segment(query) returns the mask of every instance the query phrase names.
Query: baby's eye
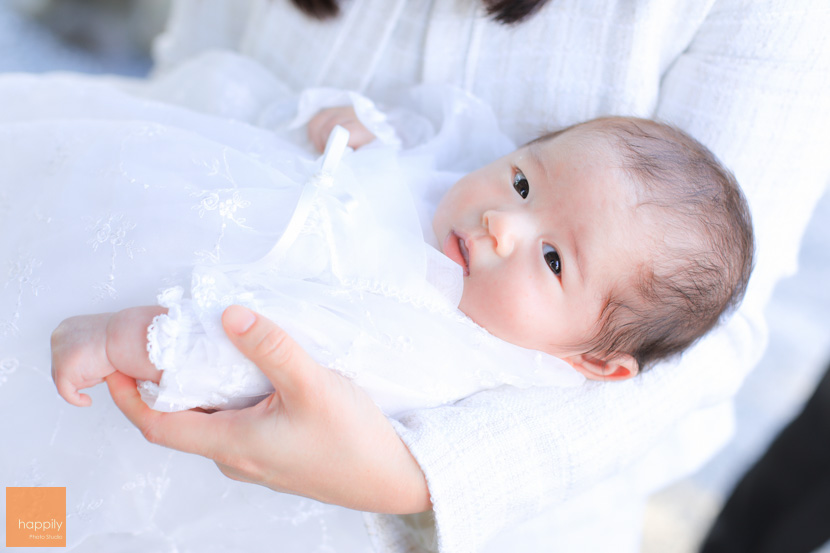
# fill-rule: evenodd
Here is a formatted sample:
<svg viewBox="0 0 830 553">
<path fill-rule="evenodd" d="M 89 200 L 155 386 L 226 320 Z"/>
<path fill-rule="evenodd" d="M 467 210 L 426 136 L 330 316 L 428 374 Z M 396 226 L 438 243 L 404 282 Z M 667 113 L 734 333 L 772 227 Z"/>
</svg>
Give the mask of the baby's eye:
<svg viewBox="0 0 830 553">
<path fill-rule="evenodd" d="M 546 263 L 550 269 L 555 275 L 559 276 L 561 273 L 561 260 L 559 255 L 557 251 L 551 246 L 546 244 L 543 248 L 544 259 Z"/>
<path fill-rule="evenodd" d="M 513 186 L 514 188 L 523 199 L 526 199 L 529 193 L 529 183 L 527 179 L 521 171 L 517 171 L 514 177 Z"/>
</svg>

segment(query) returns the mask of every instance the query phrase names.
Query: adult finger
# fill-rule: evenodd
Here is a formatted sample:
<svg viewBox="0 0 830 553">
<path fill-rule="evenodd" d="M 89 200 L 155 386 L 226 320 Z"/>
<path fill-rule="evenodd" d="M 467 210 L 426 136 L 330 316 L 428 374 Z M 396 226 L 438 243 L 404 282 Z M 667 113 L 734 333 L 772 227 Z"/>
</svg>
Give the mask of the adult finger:
<svg viewBox="0 0 830 553">
<path fill-rule="evenodd" d="M 135 380 L 119 372 L 114 372 L 105 379 L 114 403 L 140 431 L 145 438 L 152 443 L 213 459 L 220 455 L 223 447 L 234 433 L 224 417 L 193 411 L 186 411 L 171 413 L 164 413 L 153 410 L 144 403 L 137 389 Z"/>
<path fill-rule="evenodd" d="M 222 474 L 228 478 L 237 481 L 254 484 L 266 484 L 250 476 L 246 473 L 232 466 L 217 461 L 215 464 Z M 278 489 L 275 490 L 281 492 L 284 490 Z"/>
<path fill-rule="evenodd" d="M 324 369 L 283 330 L 270 320 L 242 306 L 232 305 L 225 310 L 222 317 L 224 329 L 232 343 L 247 357 L 258 366 L 273 384 L 279 395 L 289 394 L 296 398 L 308 391 L 314 378 Z"/>
</svg>

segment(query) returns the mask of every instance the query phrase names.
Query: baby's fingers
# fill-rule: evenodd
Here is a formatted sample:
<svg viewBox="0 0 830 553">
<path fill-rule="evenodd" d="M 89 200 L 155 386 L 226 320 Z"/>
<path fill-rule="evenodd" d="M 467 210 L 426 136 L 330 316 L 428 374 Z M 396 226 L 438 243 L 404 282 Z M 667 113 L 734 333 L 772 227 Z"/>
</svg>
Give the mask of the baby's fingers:
<svg viewBox="0 0 830 553">
<path fill-rule="evenodd" d="M 56 387 L 59 394 L 63 399 L 69 403 L 78 407 L 87 407 L 91 405 L 92 401 L 89 395 L 79 393 L 75 385 L 67 379 L 58 377 L 55 381 Z M 53 376 L 55 371 L 53 370 Z"/>
<path fill-rule="evenodd" d="M 373 141 L 376 137 L 355 117 L 353 120 L 339 123 L 347 129 L 350 133 L 348 144 L 348 146 L 356 150 Z"/>
<path fill-rule="evenodd" d="M 331 108 L 322 111 L 315 115 L 308 123 L 308 137 L 317 151 L 323 152 L 330 132 L 342 117 L 338 108 Z"/>
<path fill-rule="evenodd" d="M 310 120 L 308 126 L 308 136 L 314 146 L 318 151 L 323 152 L 329 136 L 335 126 L 340 125 L 350 132 L 348 145 L 354 149 L 362 147 L 375 139 L 375 135 L 369 131 L 360 120 L 351 106 L 343 106 L 341 107 L 329 108 L 321 111 Z"/>
</svg>

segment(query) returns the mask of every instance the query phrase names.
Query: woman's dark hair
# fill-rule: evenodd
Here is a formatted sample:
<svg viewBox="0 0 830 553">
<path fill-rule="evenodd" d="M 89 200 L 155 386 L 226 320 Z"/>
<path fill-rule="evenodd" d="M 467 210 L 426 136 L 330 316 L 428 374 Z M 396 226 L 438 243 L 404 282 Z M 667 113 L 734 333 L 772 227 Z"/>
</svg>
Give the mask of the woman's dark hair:
<svg viewBox="0 0 830 553">
<path fill-rule="evenodd" d="M 481 0 L 490 16 L 496 21 L 503 24 L 511 24 L 520 23 L 536 13 L 549 0 Z M 336 17 L 339 13 L 340 0 L 291 0 L 294 5 L 305 14 L 320 20 Z"/>
</svg>

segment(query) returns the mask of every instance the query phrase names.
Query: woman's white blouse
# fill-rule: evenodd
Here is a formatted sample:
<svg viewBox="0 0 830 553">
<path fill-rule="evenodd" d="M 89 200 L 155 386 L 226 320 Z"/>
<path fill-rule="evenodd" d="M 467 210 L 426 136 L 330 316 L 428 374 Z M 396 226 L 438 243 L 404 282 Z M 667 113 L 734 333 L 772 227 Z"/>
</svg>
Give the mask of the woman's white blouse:
<svg viewBox="0 0 830 553">
<path fill-rule="evenodd" d="M 521 537 L 522 551 L 637 551 L 641 500 L 646 494 L 701 466 L 732 434 L 730 400 L 764 349 L 767 334 L 761 312 L 777 281 L 795 271 L 800 238 L 814 206 L 830 177 L 827 131 L 830 126 L 830 5 L 824 0 L 551 0 L 526 23 L 504 27 L 489 20 L 476 0 L 352 0 L 344 3 L 340 17 L 324 22 L 309 19 L 281 0 L 178 0 L 168 30 L 155 44 L 158 73 L 207 48 L 230 48 L 255 58 L 295 89 L 321 85 L 358 90 L 383 104 L 402 88 L 422 82 L 448 82 L 471 92 L 492 105 L 506 132 L 517 141 L 600 115 L 623 114 L 657 118 L 678 125 L 708 146 L 735 173 L 751 204 L 758 244 L 756 269 L 745 301 L 738 313 L 675 363 L 667 363 L 623 384 L 597 385 L 588 393 L 551 395 L 544 390 L 483 392 L 451 406 L 413 413 L 393 423 L 417 459 L 428 480 L 435 516 L 437 547 L 444 552 L 479 551 L 500 532 L 489 548 L 503 551 Z M 416 551 L 412 528 L 432 524 L 423 517 L 373 516 L 367 518 L 375 544 L 383 551 Z"/>
</svg>

